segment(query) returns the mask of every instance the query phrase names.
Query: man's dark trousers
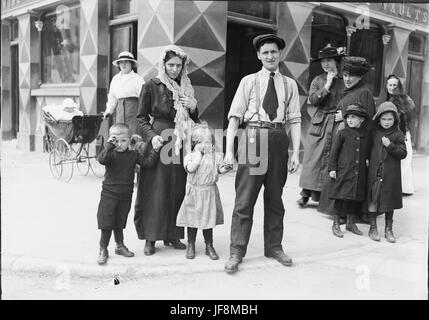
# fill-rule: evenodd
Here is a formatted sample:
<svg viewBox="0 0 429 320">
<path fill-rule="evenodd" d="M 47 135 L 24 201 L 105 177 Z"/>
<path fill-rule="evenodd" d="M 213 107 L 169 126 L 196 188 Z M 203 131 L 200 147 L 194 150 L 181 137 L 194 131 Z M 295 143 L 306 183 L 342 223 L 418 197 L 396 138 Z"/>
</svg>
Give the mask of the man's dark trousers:
<svg viewBox="0 0 429 320">
<path fill-rule="evenodd" d="M 251 231 L 253 220 L 254 206 L 258 197 L 262 184 L 265 188 L 264 195 L 264 247 L 265 251 L 273 251 L 282 250 L 283 225 L 284 209 L 282 198 L 282 193 L 287 177 L 288 152 L 289 140 L 284 128 L 272 129 L 246 127 L 247 139 L 242 138 L 239 142 L 239 163 L 235 183 L 236 194 L 235 205 L 232 217 L 230 253 L 244 257 L 246 253 Z M 258 165 L 254 165 L 255 151 L 262 161 L 268 161 L 267 171 L 255 170 Z M 262 151 L 264 151 L 264 144 L 268 143 L 268 152 L 263 152 L 260 154 L 261 141 L 263 145 Z M 246 163 L 242 164 L 243 156 L 247 149 Z M 243 144 L 251 147 L 243 149 Z M 259 174 L 252 174 L 252 170 L 256 172 Z M 248 137 L 254 137 L 254 140 Z"/>
</svg>

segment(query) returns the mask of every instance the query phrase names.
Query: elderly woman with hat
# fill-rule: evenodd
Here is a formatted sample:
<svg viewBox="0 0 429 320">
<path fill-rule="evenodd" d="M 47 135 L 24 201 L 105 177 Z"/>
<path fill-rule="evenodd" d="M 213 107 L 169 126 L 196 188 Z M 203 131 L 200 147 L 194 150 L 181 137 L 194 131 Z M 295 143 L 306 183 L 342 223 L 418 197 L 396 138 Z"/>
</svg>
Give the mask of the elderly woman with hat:
<svg viewBox="0 0 429 320">
<path fill-rule="evenodd" d="M 362 57 L 347 56 L 343 58 L 342 65 L 342 71 L 345 88 L 342 94 L 342 97 L 338 103 L 337 109 L 341 111 L 341 114 L 345 114 L 346 108 L 353 104 L 358 104 L 362 106 L 371 120 L 375 113 L 375 105 L 373 96 L 371 91 L 362 79 L 365 74 L 370 70 L 370 65 L 366 59 Z M 320 197 L 318 211 L 333 215 L 337 214 L 334 205 L 334 201 L 328 198 L 323 188 Z M 364 123 L 362 129 L 368 132 L 372 132 L 372 123 L 370 119 L 369 121 Z M 347 123 L 343 121 L 340 125 L 339 130 L 347 126 Z M 348 225 L 352 225 L 353 221 L 347 221 Z"/>
<path fill-rule="evenodd" d="M 141 92 L 137 117 L 143 140 L 155 149 L 162 146 L 161 159 L 153 169 L 147 170 L 141 170 L 141 176 L 138 186 L 134 222 L 139 240 L 146 240 L 144 250 L 145 255 L 151 255 L 155 253 L 155 241 L 164 239 L 164 245 L 171 245 L 175 249 L 186 249 L 186 245 L 180 241 L 184 236 L 184 227 L 176 227 L 176 219 L 185 195 L 185 190 L 187 174 L 183 166 L 183 149 L 189 152 L 191 148 L 190 134 L 193 123 L 198 121 L 197 101 L 194 97 L 194 90 L 188 75 L 189 56 L 180 48 L 174 45 L 168 45 L 161 53 L 158 66 L 158 75 L 144 84 Z"/>
<path fill-rule="evenodd" d="M 316 109 L 313 112 L 307 135 L 303 142 L 304 148 L 304 154 L 299 185 L 302 189 L 300 198 L 297 203 L 302 207 L 306 205 L 310 197 L 315 201 L 319 201 L 321 190 L 327 179 L 327 168 L 329 156 L 333 138 L 342 119 L 341 112 L 337 111 L 337 105 L 340 99 L 344 86 L 342 76 L 339 72 L 341 61 L 344 54 L 344 48 L 336 48 L 329 44 L 320 50 L 317 58 L 311 60 L 314 62 L 320 62 L 322 68 L 324 72 L 315 77 L 312 81 L 309 92 L 308 102 L 313 108 L 309 107 L 308 111 Z"/>
<path fill-rule="evenodd" d="M 137 62 L 134 57 L 130 52 L 121 52 L 118 57 L 119 58 L 111 63 L 120 69 L 120 72 L 113 77 L 110 85 L 110 89 L 108 95 L 108 100 L 106 104 L 106 109 L 104 113 L 105 118 L 114 113 L 114 123 L 124 123 L 129 126 L 132 134 L 137 133 L 137 122 L 138 100 L 144 81 L 142 77 L 134 72 L 133 68 L 137 66 Z"/>
</svg>

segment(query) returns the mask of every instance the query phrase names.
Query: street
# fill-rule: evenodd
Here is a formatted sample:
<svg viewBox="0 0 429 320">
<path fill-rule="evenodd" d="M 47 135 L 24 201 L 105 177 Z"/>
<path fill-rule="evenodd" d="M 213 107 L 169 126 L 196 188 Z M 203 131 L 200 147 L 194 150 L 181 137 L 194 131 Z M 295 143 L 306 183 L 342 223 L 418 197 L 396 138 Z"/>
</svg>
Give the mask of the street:
<svg viewBox="0 0 429 320">
<path fill-rule="evenodd" d="M 214 245 L 220 257 L 219 261 L 212 261 L 205 256 L 202 234 L 198 232 L 196 260 L 185 260 L 185 252 L 162 246 L 161 242 L 156 243 L 157 253 L 147 258 L 143 253 L 144 242 L 137 239 L 133 223 L 133 210 L 131 210 L 125 232 L 125 243 L 137 256 L 129 259 L 114 255 L 113 239 L 109 248 L 110 256 L 107 266 L 97 266 L 99 232 L 96 225 L 96 215 L 102 180 L 91 175 L 84 177 L 76 170 L 71 181 L 67 183 L 54 179 L 49 170 L 47 154 L 25 153 L 15 148 L 14 141 L 2 143 L 1 175 L 2 181 L 2 299 L 172 299 L 176 300 L 205 299 L 274 299 L 427 299 L 427 253 L 428 157 L 416 155 L 414 159 L 414 175 L 416 179 L 416 194 L 404 198 L 404 208 L 395 212 L 393 228 L 398 242 L 390 245 L 384 238 L 378 244 L 367 237 L 369 225 L 359 225 L 365 236 L 357 236 L 347 232 L 342 240 L 332 236 L 330 218 L 317 212 L 314 204 L 304 209 L 299 209 L 295 201 L 299 198 L 298 174 L 290 175 L 283 196 L 286 212 L 284 222 L 285 228 L 283 240 L 284 249 L 294 260 L 294 266 L 289 268 L 263 256 L 263 207 L 261 193 L 256 206 L 252 233 L 248 253 L 236 275 L 228 275 L 223 272 L 223 265 L 228 257 L 230 222 L 234 199 L 234 172 L 222 177 L 219 186 L 225 214 L 225 224 L 214 229 Z M 378 217 L 379 235 L 384 236 L 384 217 Z M 114 284 L 115 270 L 126 270 L 117 274 L 118 285 Z"/>
</svg>

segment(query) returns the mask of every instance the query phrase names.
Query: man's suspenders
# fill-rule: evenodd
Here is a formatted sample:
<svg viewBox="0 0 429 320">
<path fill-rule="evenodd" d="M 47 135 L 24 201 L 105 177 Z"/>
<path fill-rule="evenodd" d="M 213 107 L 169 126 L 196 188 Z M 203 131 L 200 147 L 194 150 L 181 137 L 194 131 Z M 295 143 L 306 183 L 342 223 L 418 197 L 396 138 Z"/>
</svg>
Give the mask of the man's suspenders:
<svg viewBox="0 0 429 320">
<path fill-rule="evenodd" d="M 259 117 L 259 109 L 261 104 L 260 97 L 260 85 L 258 73 L 254 73 L 254 84 L 256 103 L 256 112 L 258 116 L 258 120 L 260 120 Z M 283 75 L 282 74 L 283 84 L 284 82 L 285 98 L 284 117 L 283 121 L 286 122 L 287 117 L 286 117 L 288 109 L 289 104 L 292 96 L 292 94 L 289 96 L 287 81 L 287 78 Z"/>
</svg>

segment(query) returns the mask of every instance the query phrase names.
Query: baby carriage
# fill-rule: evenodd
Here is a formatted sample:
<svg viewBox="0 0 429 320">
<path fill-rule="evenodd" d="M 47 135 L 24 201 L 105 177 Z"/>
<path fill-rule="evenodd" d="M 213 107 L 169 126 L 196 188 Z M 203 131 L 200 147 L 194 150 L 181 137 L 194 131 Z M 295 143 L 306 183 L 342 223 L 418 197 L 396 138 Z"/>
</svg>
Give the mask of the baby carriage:
<svg viewBox="0 0 429 320">
<path fill-rule="evenodd" d="M 74 116 L 70 121 L 62 120 L 57 120 L 48 112 L 44 110 L 43 115 L 46 126 L 46 131 L 44 139 L 44 149 L 49 152 L 49 164 L 52 175 L 58 179 L 62 179 L 67 182 L 71 180 L 73 173 L 74 163 L 81 175 L 87 175 L 90 170 L 98 177 L 103 177 L 104 173 L 104 167 L 99 164 L 96 157 L 103 147 L 102 143 L 92 143 L 97 137 L 97 141 L 103 138 L 99 136 L 100 126 L 103 120 L 103 115 L 92 115 Z"/>
</svg>

